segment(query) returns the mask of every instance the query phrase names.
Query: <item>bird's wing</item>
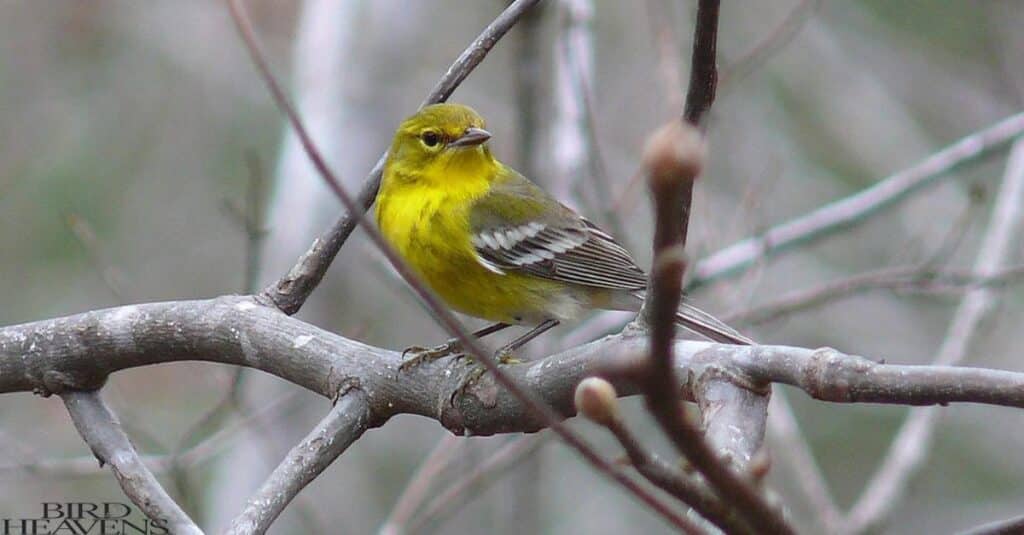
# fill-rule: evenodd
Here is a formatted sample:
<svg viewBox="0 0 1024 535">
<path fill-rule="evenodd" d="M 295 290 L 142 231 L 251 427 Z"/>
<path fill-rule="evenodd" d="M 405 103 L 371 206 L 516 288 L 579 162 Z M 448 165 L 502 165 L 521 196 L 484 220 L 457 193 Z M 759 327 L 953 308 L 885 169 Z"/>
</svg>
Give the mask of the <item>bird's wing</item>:
<svg viewBox="0 0 1024 535">
<path fill-rule="evenodd" d="M 478 259 L 488 269 L 499 272 L 516 271 L 547 279 L 590 287 L 617 290 L 642 290 L 646 285 L 646 277 L 627 251 L 608 234 L 549 196 L 542 190 L 510 169 L 496 181 L 490 192 L 475 202 L 470 213 L 472 240 Z"/>
<path fill-rule="evenodd" d="M 496 273 L 520 272 L 547 279 L 596 288 L 627 291 L 635 295 L 639 304 L 647 283 L 646 275 L 635 263 L 630 254 L 607 233 L 552 198 L 538 187 L 513 171 L 507 170 L 495 183 L 491 191 L 475 202 L 470 213 L 472 240 L 478 262 Z M 684 327 L 717 342 L 750 345 L 752 341 L 707 313 L 686 303 L 681 303 L 676 319 Z"/>
</svg>

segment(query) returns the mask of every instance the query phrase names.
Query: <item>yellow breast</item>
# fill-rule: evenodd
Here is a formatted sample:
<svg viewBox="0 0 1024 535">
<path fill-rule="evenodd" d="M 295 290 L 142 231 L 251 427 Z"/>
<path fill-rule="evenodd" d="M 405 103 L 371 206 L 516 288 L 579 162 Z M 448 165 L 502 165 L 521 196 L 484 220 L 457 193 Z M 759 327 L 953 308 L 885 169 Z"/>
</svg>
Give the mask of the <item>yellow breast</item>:
<svg viewBox="0 0 1024 535">
<path fill-rule="evenodd" d="M 462 191 L 457 195 L 438 188 L 404 184 L 400 187 L 383 187 L 377 202 L 377 221 L 383 235 L 424 281 L 452 308 L 464 313 L 493 321 L 512 323 L 536 323 L 552 316 L 552 307 L 571 308 L 575 316 L 576 301 L 565 293 L 564 285 L 515 273 L 497 273 L 486 268 L 478 260 L 471 242 L 469 212 L 473 198 Z M 557 312 L 557 318 L 568 315 Z"/>
</svg>

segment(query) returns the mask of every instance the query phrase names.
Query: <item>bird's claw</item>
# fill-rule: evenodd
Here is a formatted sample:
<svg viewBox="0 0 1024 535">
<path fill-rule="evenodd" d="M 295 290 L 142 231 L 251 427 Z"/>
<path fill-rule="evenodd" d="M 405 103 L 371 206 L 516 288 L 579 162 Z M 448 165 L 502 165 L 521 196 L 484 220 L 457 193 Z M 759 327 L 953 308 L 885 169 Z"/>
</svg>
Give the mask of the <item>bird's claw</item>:
<svg viewBox="0 0 1024 535">
<path fill-rule="evenodd" d="M 425 362 L 429 362 L 452 355 L 461 356 L 461 344 L 456 340 L 452 340 L 448 342 L 431 348 L 420 346 L 411 346 L 405 349 L 402 353 L 403 361 L 398 368 L 400 372 L 413 368 Z"/>
<path fill-rule="evenodd" d="M 462 377 L 458 386 L 452 394 L 449 401 L 454 405 L 455 400 L 463 395 L 471 386 L 475 384 L 489 371 L 487 367 L 476 361 L 469 355 L 461 354 L 456 356 L 457 359 L 468 358 L 471 362 L 468 364 L 473 368 Z M 507 349 L 503 348 L 495 353 L 494 357 L 499 365 L 518 364 L 524 362 L 515 357 L 513 353 Z"/>
<path fill-rule="evenodd" d="M 515 357 L 511 350 L 503 349 L 498 351 L 495 355 L 495 357 L 499 364 L 516 364 L 523 363 L 524 361 Z"/>
</svg>

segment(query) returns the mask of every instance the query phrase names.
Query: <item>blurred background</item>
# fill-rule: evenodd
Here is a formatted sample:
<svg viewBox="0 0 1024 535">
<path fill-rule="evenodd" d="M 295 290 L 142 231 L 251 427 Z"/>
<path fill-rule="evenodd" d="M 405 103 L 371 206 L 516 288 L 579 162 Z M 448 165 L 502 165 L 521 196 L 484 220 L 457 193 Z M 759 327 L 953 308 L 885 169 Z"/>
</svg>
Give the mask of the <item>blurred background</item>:
<svg viewBox="0 0 1024 535">
<path fill-rule="evenodd" d="M 342 208 L 310 169 L 242 48 L 223 3 L 212 0 L 51 2 L 5 0 L 0 9 L 0 326 L 126 303 L 210 297 L 265 285 L 283 273 Z M 865 187 L 1022 108 L 1024 77 L 1024 5 L 1018 0 L 818 1 L 723 2 L 719 40 L 722 79 L 710 124 L 710 164 L 696 193 L 688 253 L 694 258 Z M 679 114 L 688 71 L 694 8 L 693 1 L 550 0 L 506 37 L 453 96 L 486 116 L 496 154 L 616 233 L 646 266 L 650 260 L 651 216 L 643 185 L 636 181 L 640 148 L 649 131 Z M 287 83 L 327 158 L 353 192 L 380 155 L 397 124 L 415 109 L 452 60 L 506 4 L 492 1 L 251 0 L 247 3 L 275 72 Z M 158 463 L 162 480 L 202 527 L 220 531 L 277 462 L 327 412 L 329 402 L 271 376 L 207 363 L 177 363 L 117 373 L 104 393 L 138 446 Z M 971 267 L 1006 161 L 1002 149 L 861 225 L 696 289 L 693 302 L 720 315 L 860 272 L 935 259 L 954 269 Z M 554 440 L 539 439 L 530 456 L 433 517 L 418 516 L 423 533 L 658 533 L 667 527 Z M 956 405 L 943 410 L 932 453 L 882 533 L 948 533 L 1019 512 L 1024 499 L 1024 412 L 1001 408 Z M 381 528 L 417 467 L 447 433 L 434 422 L 407 415 L 369 432 L 307 489 L 274 526 L 272 533 L 372 533 Z M 42 501 L 126 501 L 108 470 L 97 469 L 58 399 L 5 395 L 0 410 L 0 518 L 35 515 Z M 761 342 L 825 347 L 899 363 L 929 363 L 944 336 L 958 297 L 872 291 L 741 329 Z M 439 343 L 447 337 L 358 232 L 298 317 L 345 336 L 394 349 Z M 897 407 L 825 404 L 789 390 L 793 410 L 839 506 L 849 508 L 876 467 L 908 410 Z M 1012 284 L 1000 289 L 1001 305 L 969 353 L 969 365 L 1019 370 L 1024 288 Z M 450 439 L 441 446 L 454 460 L 437 478 L 438 490 L 470 473 L 517 437 Z M 603 315 L 580 325 L 562 326 L 530 350 L 539 355 L 613 331 L 628 317 Z M 793 467 L 776 458 L 770 480 L 785 498 L 799 527 L 818 533 L 814 510 L 797 490 Z M 628 400 L 634 426 L 655 446 L 669 453 L 637 400 Z M 583 421 L 572 424 L 612 456 L 620 451 L 604 433 Z M 240 410 L 209 411 L 235 391 Z M 166 469 L 174 452 L 182 452 L 178 470 Z M 263 246 L 253 241 L 266 228 Z"/>
</svg>

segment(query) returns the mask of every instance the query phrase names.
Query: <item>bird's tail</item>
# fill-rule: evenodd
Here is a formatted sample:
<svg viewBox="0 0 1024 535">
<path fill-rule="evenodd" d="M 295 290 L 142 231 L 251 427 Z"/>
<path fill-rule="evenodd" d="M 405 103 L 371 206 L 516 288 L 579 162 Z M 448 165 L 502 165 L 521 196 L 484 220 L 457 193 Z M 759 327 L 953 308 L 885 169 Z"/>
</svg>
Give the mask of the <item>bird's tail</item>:
<svg viewBox="0 0 1024 535">
<path fill-rule="evenodd" d="M 676 314 L 676 323 L 686 329 L 715 342 L 738 345 L 755 345 L 754 341 L 735 330 L 710 314 L 685 302 L 681 302 Z M 644 293 L 634 293 L 635 297 L 642 301 L 644 297 Z"/>
<path fill-rule="evenodd" d="M 676 314 L 676 323 L 687 329 L 716 342 L 738 345 L 754 345 L 755 342 L 706 312 L 685 302 L 681 302 Z"/>
</svg>

